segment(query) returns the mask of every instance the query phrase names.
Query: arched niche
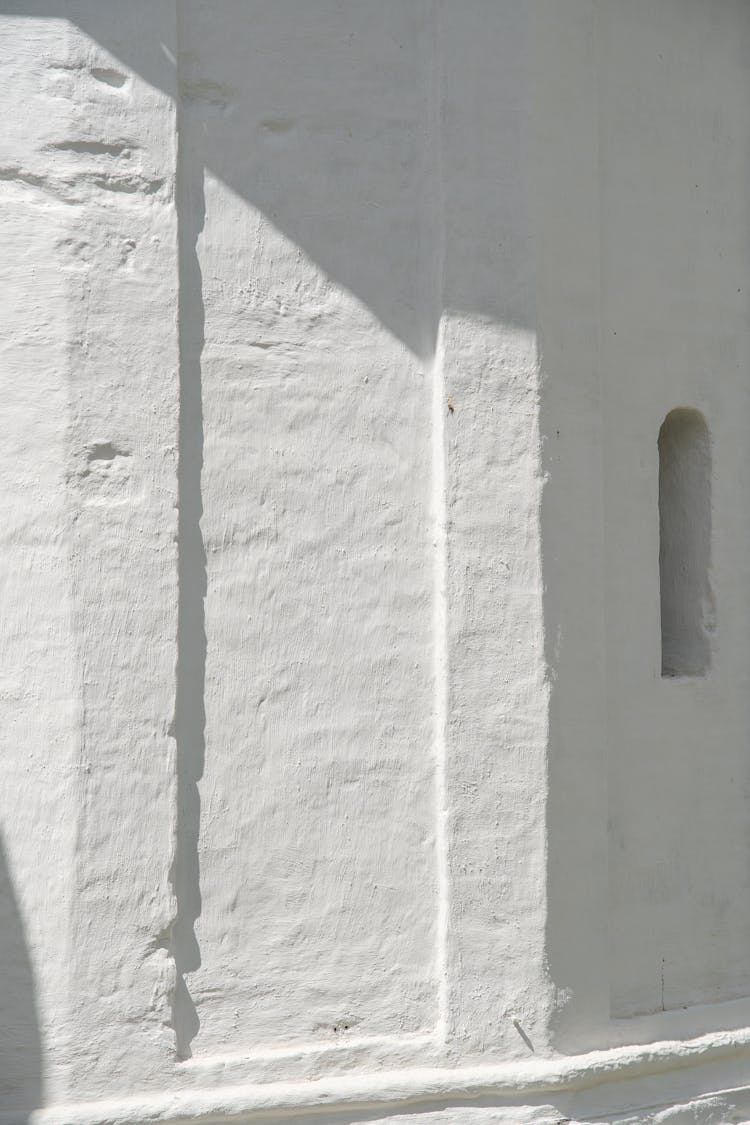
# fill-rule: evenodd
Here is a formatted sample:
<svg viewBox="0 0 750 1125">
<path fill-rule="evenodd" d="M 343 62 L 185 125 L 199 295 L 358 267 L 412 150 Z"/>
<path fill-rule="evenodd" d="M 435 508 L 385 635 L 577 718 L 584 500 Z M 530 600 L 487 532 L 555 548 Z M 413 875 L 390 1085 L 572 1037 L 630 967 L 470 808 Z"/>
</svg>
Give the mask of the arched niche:
<svg viewBox="0 0 750 1125">
<path fill-rule="evenodd" d="M 659 558 L 661 621 L 662 677 L 703 676 L 711 665 L 710 635 L 713 624 L 710 581 L 711 541 L 711 455 L 710 436 L 704 416 L 696 409 L 681 407 L 668 412 L 659 432 L 659 517 L 660 537 Z"/>
</svg>

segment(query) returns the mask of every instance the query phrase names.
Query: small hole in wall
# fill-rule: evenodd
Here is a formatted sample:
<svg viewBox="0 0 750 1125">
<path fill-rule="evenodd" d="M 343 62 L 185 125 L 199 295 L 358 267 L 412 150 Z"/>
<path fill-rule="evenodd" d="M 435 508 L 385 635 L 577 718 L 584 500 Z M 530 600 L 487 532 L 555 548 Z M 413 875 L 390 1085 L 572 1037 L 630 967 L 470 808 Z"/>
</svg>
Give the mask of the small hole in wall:
<svg viewBox="0 0 750 1125">
<path fill-rule="evenodd" d="M 713 627 L 712 597 L 710 583 L 711 527 L 711 449 L 708 429 L 703 415 L 695 409 L 677 408 L 666 416 L 658 436 L 659 466 L 659 514 L 660 542 L 659 557 L 661 612 L 662 676 L 667 677 L 704 675 L 710 664 L 710 634 Z"/>
<path fill-rule="evenodd" d="M 111 442 L 104 442 L 91 445 L 87 450 L 87 459 L 89 462 L 96 461 L 111 461 L 120 456 L 127 456 L 128 454 L 118 448 Z"/>
<path fill-rule="evenodd" d="M 126 75 L 119 71 L 113 68 L 92 68 L 91 73 L 94 78 L 98 81 L 114 88 L 120 88 L 126 83 Z"/>
</svg>

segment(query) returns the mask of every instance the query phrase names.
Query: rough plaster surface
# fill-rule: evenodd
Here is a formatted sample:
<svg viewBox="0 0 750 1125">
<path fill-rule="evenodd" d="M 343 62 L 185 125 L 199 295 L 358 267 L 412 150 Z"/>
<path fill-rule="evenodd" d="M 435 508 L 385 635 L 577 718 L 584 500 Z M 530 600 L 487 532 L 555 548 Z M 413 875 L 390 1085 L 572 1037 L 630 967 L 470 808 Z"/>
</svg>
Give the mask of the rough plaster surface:
<svg viewBox="0 0 750 1125">
<path fill-rule="evenodd" d="M 718 1125 L 750 1117 L 750 962 L 747 538 L 741 500 L 749 486 L 748 388 L 750 10 L 739 0 L 619 0 L 319 1 L 143 0 L 128 4 L 2 0 L 1 86 L 6 125 L 0 147 L 3 390 L 0 723 L 0 1121 L 43 1124 L 212 1120 L 447 1123 L 604 1121 Z M 664 587 L 680 538 L 660 557 L 660 428 L 671 411 L 701 411 L 711 453 L 670 492 L 662 447 L 662 547 L 667 493 L 700 514 L 695 573 L 707 609 L 682 591 L 685 613 L 711 644 L 699 674 L 661 676 Z"/>
</svg>

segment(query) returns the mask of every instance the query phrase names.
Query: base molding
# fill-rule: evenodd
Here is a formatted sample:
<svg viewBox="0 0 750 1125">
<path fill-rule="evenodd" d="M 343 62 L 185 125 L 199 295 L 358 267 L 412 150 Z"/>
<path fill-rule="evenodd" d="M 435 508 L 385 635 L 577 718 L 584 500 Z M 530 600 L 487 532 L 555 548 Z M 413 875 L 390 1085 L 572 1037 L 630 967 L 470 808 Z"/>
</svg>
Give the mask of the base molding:
<svg viewBox="0 0 750 1125">
<path fill-rule="evenodd" d="M 124 1098 L 54 1105 L 24 1113 L 0 1112 L 0 1125 L 173 1125 L 211 1121 L 212 1125 L 267 1119 L 336 1116 L 338 1120 L 386 1120 L 391 1116 L 444 1120 L 448 1110 L 450 1121 L 534 1122 L 612 1121 L 631 1124 L 674 1121 L 707 1125 L 750 1120 L 750 1028 L 714 1033 L 683 1041 L 671 1041 L 592 1052 L 579 1055 L 475 1067 L 416 1067 L 302 1081 L 180 1089 L 176 1072 L 174 1089 Z"/>
</svg>

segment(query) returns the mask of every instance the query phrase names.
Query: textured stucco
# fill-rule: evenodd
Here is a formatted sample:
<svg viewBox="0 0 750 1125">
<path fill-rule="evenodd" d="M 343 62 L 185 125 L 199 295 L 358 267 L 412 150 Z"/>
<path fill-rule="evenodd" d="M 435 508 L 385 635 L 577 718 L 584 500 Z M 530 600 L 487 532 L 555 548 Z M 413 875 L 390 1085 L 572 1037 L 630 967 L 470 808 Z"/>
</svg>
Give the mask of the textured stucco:
<svg viewBox="0 0 750 1125">
<path fill-rule="evenodd" d="M 714 1125 L 750 1117 L 749 551 L 743 498 L 750 492 L 748 298 L 750 291 L 750 11 L 743 0 L 382 0 L 137 0 L 131 2 L 4 0 L 0 3 L 2 363 L 0 579 L 0 1122 L 70 1123 L 275 1120 L 479 1125 L 593 1120 Z M 662 600 L 697 511 L 696 577 L 677 613 L 699 628 L 700 653 L 684 675 L 663 675 Z M 702 420 L 702 462 L 693 477 L 663 463 L 660 578 L 660 430 L 673 410 Z"/>
</svg>

